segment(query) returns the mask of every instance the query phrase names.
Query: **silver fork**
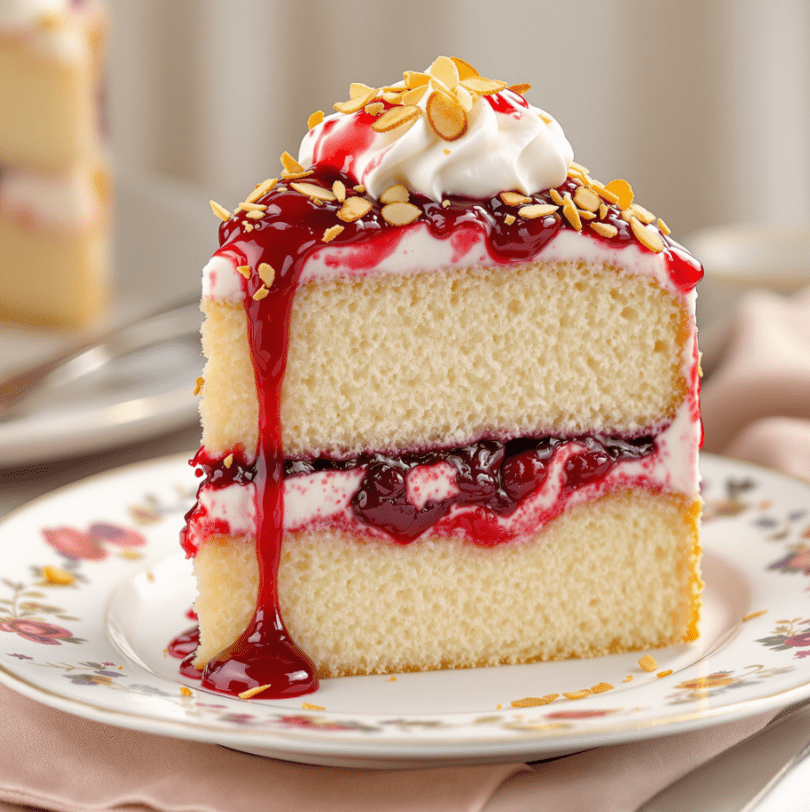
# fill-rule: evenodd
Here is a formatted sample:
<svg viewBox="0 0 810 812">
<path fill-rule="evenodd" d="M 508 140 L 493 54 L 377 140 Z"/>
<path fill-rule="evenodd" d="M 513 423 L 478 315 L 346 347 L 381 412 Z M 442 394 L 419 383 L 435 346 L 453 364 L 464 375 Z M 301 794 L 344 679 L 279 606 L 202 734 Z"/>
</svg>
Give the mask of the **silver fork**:
<svg viewBox="0 0 810 812">
<path fill-rule="evenodd" d="M 56 390 L 97 370 L 117 359 L 141 350 L 198 332 L 202 318 L 199 308 L 200 294 L 196 293 L 161 308 L 157 311 L 78 344 L 30 367 L 13 372 L 0 381 L 0 421 L 25 412 L 25 403 L 35 395 L 50 390 Z"/>
</svg>

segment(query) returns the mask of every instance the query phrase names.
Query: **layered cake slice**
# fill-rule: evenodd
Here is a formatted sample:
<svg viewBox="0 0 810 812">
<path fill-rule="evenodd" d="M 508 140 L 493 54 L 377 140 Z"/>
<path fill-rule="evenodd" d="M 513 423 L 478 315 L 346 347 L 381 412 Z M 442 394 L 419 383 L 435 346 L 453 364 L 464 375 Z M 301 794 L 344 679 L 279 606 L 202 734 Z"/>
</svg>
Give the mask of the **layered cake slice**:
<svg viewBox="0 0 810 812">
<path fill-rule="evenodd" d="M 698 455 L 700 431 L 694 289 L 702 268 L 670 235 L 665 224 L 636 202 L 626 181 L 600 184 L 577 162 L 557 121 L 525 100 L 526 86 L 490 80 L 461 60 L 439 57 L 427 72 L 405 71 L 403 81 L 382 89 L 355 84 L 334 115 L 313 114 L 297 160 L 284 153 L 282 175 L 259 184 L 232 213 L 212 203 L 220 218 L 219 247 L 203 273 L 205 371 L 201 383 L 202 446 L 194 461 L 203 480 L 181 540 L 197 574 L 199 645 L 183 665 L 208 687 L 245 696 L 274 697 L 314 691 L 318 677 L 471 667 L 601 655 L 694 640 L 700 607 Z"/>
<path fill-rule="evenodd" d="M 106 24 L 105 7 L 97 0 L 11 0 L 0 4 L 0 170 L 0 318 L 51 326 L 76 326 L 93 318 L 106 303 L 108 286 L 107 231 L 109 200 L 109 173 L 103 154 L 99 119 L 100 69 Z"/>
</svg>

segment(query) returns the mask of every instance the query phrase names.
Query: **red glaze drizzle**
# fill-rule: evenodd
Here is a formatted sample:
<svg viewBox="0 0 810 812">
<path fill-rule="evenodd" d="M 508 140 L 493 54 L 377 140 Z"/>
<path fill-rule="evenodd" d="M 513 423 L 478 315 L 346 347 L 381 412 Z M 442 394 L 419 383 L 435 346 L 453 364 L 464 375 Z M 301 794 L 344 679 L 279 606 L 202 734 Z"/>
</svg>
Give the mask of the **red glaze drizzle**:
<svg viewBox="0 0 810 812">
<path fill-rule="evenodd" d="M 324 233 L 337 224 L 343 227 L 332 243 L 345 248 L 350 268 L 369 269 L 394 250 L 408 228 L 427 228 L 435 239 L 469 240 L 476 232 L 482 234 L 492 261 L 502 265 L 530 260 L 563 228 L 573 228 L 560 211 L 542 218 L 505 220 L 516 209 L 505 206 L 498 195 L 484 201 L 448 195 L 449 207 L 420 195 L 411 195 L 410 201 L 422 209 L 423 214 L 412 226 L 393 227 L 382 218 L 380 201 L 371 200 L 372 208 L 361 220 L 343 224 L 336 216 L 340 202 L 315 203 L 283 182 L 256 202 L 268 206 L 262 219 L 247 219 L 241 210 L 220 226 L 220 251 L 250 266 L 253 273 L 244 283 L 249 332 L 259 403 L 259 446 L 254 478 L 257 491 L 257 553 L 260 577 L 258 598 L 254 617 L 237 641 L 210 661 L 202 674 L 202 686 L 233 695 L 264 686 L 257 698 L 296 696 L 316 690 L 318 684 L 313 663 L 294 643 L 284 625 L 278 605 L 277 578 L 284 519 L 283 488 L 284 464 L 280 420 L 281 391 L 287 356 L 289 316 L 302 267 L 312 253 L 323 246 Z M 315 145 L 315 166 L 305 181 L 329 188 L 339 179 L 350 189 L 359 182 L 351 173 L 351 156 L 371 143 L 371 117 L 362 112 L 340 144 L 329 143 L 328 153 Z M 699 265 L 674 242 L 661 233 L 670 279 L 683 292 L 689 292 L 703 275 Z M 617 234 L 608 239 L 587 228 L 580 233 L 584 239 L 598 239 L 615 248 L 638 243 L 616 205 L 610 205 L 602 221 L 616 226 Z M 256 272 L 260 263 L 267 263 L 275 270 L 275 280 L 264 299 L 251 298 L 263 285 Z M 557 188 L 561 195 L 573 195 L 579 184 L 570 179 Z M 469 532 L 486 537 L 488 532 L 483 520 L 470 526 Z M 530 195 L 533 203 L 552 203 L 548 191 Z M 191 677 L 193 654 L 185 658 L 181 671 Z M 494 96 L 486 99 L 496 110 L 500 100 Z M 184 548 L 191 550 L 184 533 Z"/>
</svg>

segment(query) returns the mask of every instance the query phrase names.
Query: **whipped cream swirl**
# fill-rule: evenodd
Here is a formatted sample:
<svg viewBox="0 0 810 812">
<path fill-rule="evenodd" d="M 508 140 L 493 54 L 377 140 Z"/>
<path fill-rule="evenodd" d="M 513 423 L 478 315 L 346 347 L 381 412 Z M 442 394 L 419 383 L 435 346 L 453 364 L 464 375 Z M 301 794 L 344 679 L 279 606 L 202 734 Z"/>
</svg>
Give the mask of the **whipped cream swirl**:
<svg viewBox="0 0 810 812">
<path fill-rule="evenodd" d="M 298 161 L 305 167 L 330 156 L 344 156 L 341 168 L 351 173 L 376 199 L 393 184 L 403 184 L 412 191 L 440 201 L 446 194 L 485 198 L 506 190 L 515 190 L 527 195 L 561 185 L 565 180 L 573 151 L 559 124 L 545 112 L 528 104 L 519 93 L 504 88 L 496 94 L 472 95 L 472 104 L 466 112 L 467 126 L 463 134 L 452 140 L 443 139 L 431 125 L 427 113 L 429 91 L 416 103 L 422 112 L 416 119 L 387 132 L 376 132 L 366 123 L 370 116 L 364 107 L 350 114 L 340 113 L 329 116 L 309 131 L 301 143 Z M 459 86 L 448 86 L 435 76 L 435 66 L 444 58 L 440 57 L 428 71 L 431 88 L 458 95 Z"/>
</svg>

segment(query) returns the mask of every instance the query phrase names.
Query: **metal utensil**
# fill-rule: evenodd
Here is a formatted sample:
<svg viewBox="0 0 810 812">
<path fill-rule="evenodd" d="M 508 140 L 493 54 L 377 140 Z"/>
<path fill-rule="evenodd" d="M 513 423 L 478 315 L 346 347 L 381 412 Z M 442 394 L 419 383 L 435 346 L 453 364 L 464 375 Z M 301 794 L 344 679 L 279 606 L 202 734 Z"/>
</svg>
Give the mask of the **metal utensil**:
<svg viewBox="0 0 810 812">
<path fill-rule="evenodd" d="M 808 740 L 801 749 L 796 752 L 792 757 L 744 807 L 739 812 L 753 812 L 759 805 L 786 776 L 793 769 L 805 758 L 810 754 L 810 740 Z"/>
<path fill-rule="evenodd" d="M 54 391 L 96 371 L 117 359 L 148 348 L 198 332 L 201 321 L 199 306 L 200 296 L 196 292 L 153 313 L 74 346 L 30 367 L 12 373 L 0 381 L 0 421 L 25 412 L 25 404 L 35 396 L 50 390 Z"/>
</svg>

